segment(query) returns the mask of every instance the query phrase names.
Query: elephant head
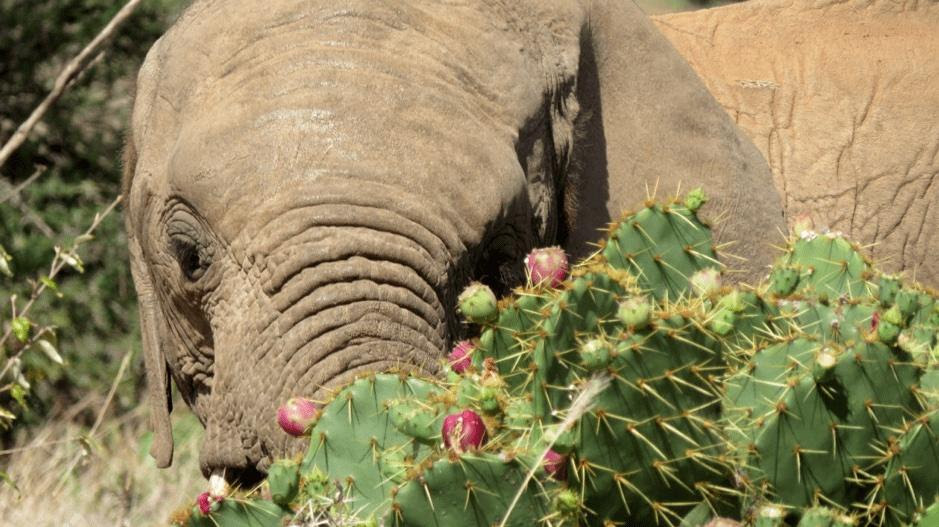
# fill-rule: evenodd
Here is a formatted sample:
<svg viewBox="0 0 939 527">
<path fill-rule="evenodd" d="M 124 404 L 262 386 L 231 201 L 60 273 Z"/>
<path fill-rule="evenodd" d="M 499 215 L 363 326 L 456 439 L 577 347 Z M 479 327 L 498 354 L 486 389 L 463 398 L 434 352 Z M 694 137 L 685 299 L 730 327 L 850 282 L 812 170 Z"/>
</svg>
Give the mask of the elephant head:
<svg viewBox="0 0 939 527">
<path fill-rule="evenodd" d="M 205 474 L 224 468 L 229 479 L 254 480 L 273 458 L 301 447 L 276 427 L 276 406 L 294 394 L 316 398 L 364 371 L 403 368 L 434 373 L 447 345 L 464 331 L 452 314 L 457 292 L 472 278 L 504 289 L 522 281 L 521 258 L 532 246 L 560 243 L 575 255 L 589 250 L 588 241 L 621 209 L 644 199 L 655 185 L 673 190 L 680 181 L 706 187 L 718 209 L 732 212 L 721 228 L 757 270 L 767 261 L 764 239 L 782 224 L 781 208 L 767 166 L 677 54 L 634 5 L 619 1 L 405 2 L 277 0 L 268 2 L 207 0 L 195 2 L 150 51 L 140 72 L 126 160 L 127 229 L 140 308 L 154 442 L 151 452 L 161 467 L 171 463 L 170 377 L 205 427 L 200 463 Z"/>
</svg>

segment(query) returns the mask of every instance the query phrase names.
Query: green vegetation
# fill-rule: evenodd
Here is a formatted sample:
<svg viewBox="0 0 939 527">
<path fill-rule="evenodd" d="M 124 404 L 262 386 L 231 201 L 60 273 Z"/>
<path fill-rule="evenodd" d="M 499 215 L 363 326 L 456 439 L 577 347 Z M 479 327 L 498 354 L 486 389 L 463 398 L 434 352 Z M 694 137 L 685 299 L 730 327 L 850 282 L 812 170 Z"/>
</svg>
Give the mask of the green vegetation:
<svg viewBox="0 0 939 527">
<path fill-rule="evenodd" d="M 0 298 L 4 299 L 4 321 L 9 324 L 12 295 L 17 295 L 16 310 L 21 310 L 30 297 L 36 281 L 49 276 L 56 246 L 67 250 L 120 192 L 120 155 L 136 70 L 150 44 L 162 33 L 180 8 L 183 0 L 146 1 L 92 67 L 86 71 L 3 168 L 0 183 L 0 245 L 8 252 L 11 275 L 0 278 Z M 138 346 L 135 300 L 120 217 L 117 213 L 105 219 L 94 233 L 95 241 L 85 240 L 80 251 L 65 259 L 71 262 L 38 299 L 21 323 L 28 319 L 32 335 L 49 334 L 48 343 L 57 342 L 64 366 L 44 353 L 21 353 L 22 384 L 0 383 L 0 405 L 6 412 L 0 422 L 5 444 L 12 440 L 10 414 L 20 423 L 36 423 L 67 408 L 90 391 L 107 391 L 124 354 Z M 59 69 L 104 27 L 121 5 L 102 0 L 28 1 L 0 0 L 0 56 L 0 139 L 8 138 L 48 91 Z M 122 383 L 114 403 L 122 412 L 138 404 L 137 382 Z M 3 357 L 13 356 L 22 345 L 9 338 L 4 344 Z M 128 380 L 137 380 L 141 369 L 136 360 Z M 13 190 L 39 171 L 39 175 L 19 192 Z"/>
<path fill-rule="evenodd" d="M 257 526 L 277 525 L 284 514 L 302 522 L 335 514 L 356 524 L 477 526 L 502 525 L 701 525 L 719 516 L 755 526 L 919 525 L 939 493 L 939 301 L 935 294 L 876 271 L 855 246 L 836 233 L 806 233 L 791 239 L 766 282 L 756 287 L 723 285 L 709 229 L 694 214 L 702 199 L 648 204 L 613 225 L 597 253 L 573 268 L 570 278 L 553 287 L 545 283 L 519 288 L 485 316 L 464 308 L 480 328 L 479 337 L 452 354 L 445 381 L 391 373 L 368 375 L 343 388 L 328 401 L 310 430 L 311 446 L 302 463 L 284 464 L 268 487 L 279 497 L 276 515 L 266 500 L 238 494 L 251 518 L 227 513 L 225 526 L 255 525 L 258 509 L 271 513 Z M 181 525 L 208 526 L 216 513 L 201 510 L 177 519 Z M 472 284 L 465 297 L 483 296 L 485 285 Z"/>
<path fill-rule="evenodd" d="M 0 351 L 0 513 L 5 525 L 118 524 L 151 521 L 154 514 L 166 515 L 165 501 L 190 493 L 200 477 L 194 466 L 198 424 L 190 417 L 180 422 L 181 449 L 176 471 L 160 475 L 138 445 L 146 430 L 146 414 L 138 408 L 143 366 L 134 358 L 139 347 L 134 289 L 130 277 L 119 212 L 104 216 L 91 237 L 83 235 L 120 192 L 120 156 L 137 68 L 152 42 L 165 30 L 182 7 L 183 0 L 145 0 L 116 37 L 70 87 L 0 171 L 0 298 L 3 302 Z M 105 0 L 0 0 L 0 144 L 4 143 L 48 92 L 60 69 L 100 31 L 122 5 Z"/>
</svg>

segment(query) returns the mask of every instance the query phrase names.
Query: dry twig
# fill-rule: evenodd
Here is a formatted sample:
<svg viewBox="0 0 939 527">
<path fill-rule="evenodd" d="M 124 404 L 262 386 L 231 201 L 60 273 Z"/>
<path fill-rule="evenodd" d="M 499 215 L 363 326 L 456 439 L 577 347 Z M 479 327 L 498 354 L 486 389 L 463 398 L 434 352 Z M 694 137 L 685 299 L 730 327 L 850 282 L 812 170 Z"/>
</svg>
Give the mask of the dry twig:
<svg viewBox="0 0 939 527">
<path fill-rule="evenodd" d="M 68 62 L 56 79 L 51 91 L 18 128 L 0 150 L 0 168 L 6 163 L 16 149 L 20 147 L 34 127 L 44 116 L 51 107 L 63 94 L 75 78 L 94 61 L 100 47 L 115 35 L 117 31 L 130 17 L 142 0 L 129 0 L 88 45 L 76 56 Z"/>
<path fill-rule="evenodd" d="M 548 438 L 548 444 L 537 458 L 538 462 L 533 465 L 523 480 L 505 513 L 499 527 L 505 527 L 508 523 L 510 516 L 523 494 L 527 491 L 529 483 L 533 478 L 537 470 L 543 463 L 545 457 L 551 449 L 559 436 L 569 429 L 585 414 L 591 409 L 600 393 L 609 386 L 611 379 L 608 374 L 598 374 L 591 378 L 583 387 L 569 408 L 566 416 L 554 431 L 553 435 Z"/>
</svg>

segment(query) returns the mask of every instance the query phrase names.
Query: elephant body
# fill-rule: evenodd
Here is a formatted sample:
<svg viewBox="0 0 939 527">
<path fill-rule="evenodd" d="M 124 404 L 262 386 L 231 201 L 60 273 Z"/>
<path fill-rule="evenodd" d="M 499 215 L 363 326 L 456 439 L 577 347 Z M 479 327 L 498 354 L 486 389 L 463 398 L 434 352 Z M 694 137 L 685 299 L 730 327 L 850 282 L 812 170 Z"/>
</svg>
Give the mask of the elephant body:
<svg viewBox="0 0 939 527">
<path fill-rule="evenodd" d="M 722 8 L 656 17 L 654 22 L 698 73 L 713 94 L 768 160 L 789 221 L 809 215 L 819 227 L 826 226 L 871 246 L 868 251 L 887 271 L 902 271 L 933 287 L 939 286 L 939 261 L 933 252 L 939 245 L 939 120 L 939 3 L 932 1 L 905 2 L 886 0 L 793 2 L 776 0 L 740 3 Z"/>
<path fill-rule="evenodd" d="M 276 427 L 276 407 L 291 396 L 322 398 L 332 388 L 368 370 L 405 369 L 435 373 L 447 348 L 467 331 L 454 316 L 455 297 L 470 280 L 482 280 L 502 292 L 524 280 L 521 258 L 533 247 L 560 243 L 575 257 L 589 252 L 598 231 L 622 211 L 647 199 L 700 185 L 713 197 L 702 211 L 717 222 L 717 241 L 736 240 L 730 251 L 745 259 L 727 261 L 750 280 L 761 275 L 784 228 L 783 205 L 768 164 L 671 44 L 632 3 L 619 0 L 534 0 L 461 2 L 438 0 L 197 0 L 154 46 L 141 68 L 125 162 L 126 227 L 139 300 L 154 441 L 151 451 L 161 467 L 171 463 L 170 380 L 206 427 L 200 458 L 205 475 L 223 470 L 228 480 L 255 481 L 273 458 L 303 447 Z M 811 203 L 789 197 L 794 188 L 769 152 L 790 211 Z M 659 25 L 693 22 L 668 18 Z"/>
</svg>

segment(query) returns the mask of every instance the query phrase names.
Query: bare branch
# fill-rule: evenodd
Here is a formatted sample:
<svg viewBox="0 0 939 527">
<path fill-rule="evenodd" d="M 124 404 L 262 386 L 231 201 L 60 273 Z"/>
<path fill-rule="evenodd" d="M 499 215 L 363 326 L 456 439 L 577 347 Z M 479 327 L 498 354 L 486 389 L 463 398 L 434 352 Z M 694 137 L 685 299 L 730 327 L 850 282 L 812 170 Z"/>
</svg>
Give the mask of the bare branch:
<svg viewBox="0 0 939 527">
<path fill-rule="evenodd" d="M 21 183 L 14 187 L 8 182 L 0 180 L 0 186 L 9 187 L 5 195 L 0 200 L 0 204 L 4 203 L 15 196 L 19 194 L 28 186 L 44 173 L 47 167 L 39 165 L 31 176 Z"/>
<path fill-rule="evenodd" d="M 0 168 L 4 165 L 12 155 L 14 151 L 20 147 L 34 127 L 44 116 L 51 107 L 63 94 L 70 84 L 87 66 L 93 62 L 99 49 L 105 43 L 115 35 L 117 31 L 130 17 L 142 0 L 129 0 L 92 41 L 76 56 L 68 62 L 56 79 L 53 88 L 41 103 L 35 108 L 31 114 L 17 129 L 0 150 Z"/>
<path fill-rule="evenodd" d="M 10 201 L 15 207 L 19 209 L 23 216 L 23 220 L 32 224 L 44 235 L 48 238 L 52 238 L 56 235 L 51 227 L 42 219 L 41 215 L 31 208 L 22 198 L 19 193 L 45 172 L 46 166 L 38 166 L 32 175 L 24 181 L 15 187 L 6 181 L 0 178 L 0 190 L 6 191 L 5 197 L 0 198 L 0 204 Z"/>
</svg>

